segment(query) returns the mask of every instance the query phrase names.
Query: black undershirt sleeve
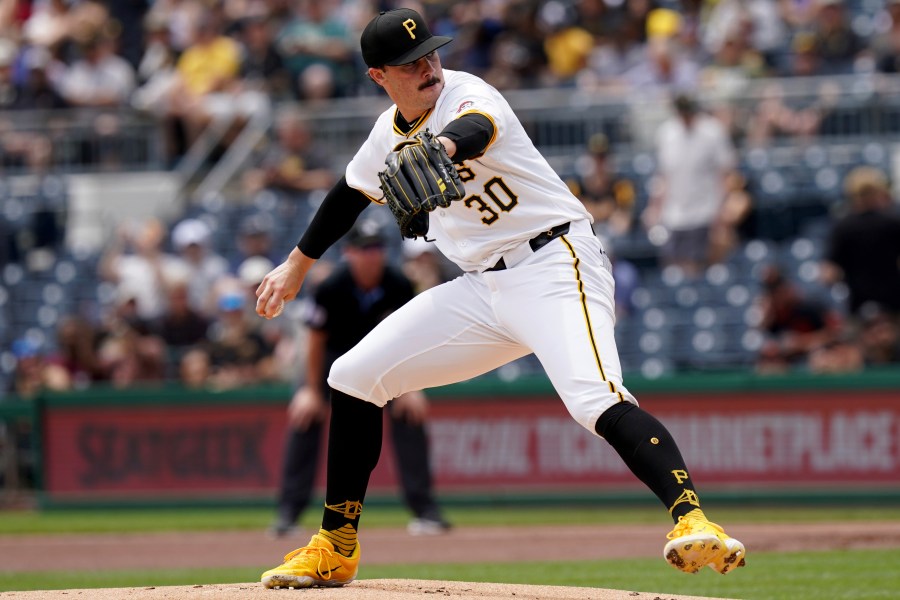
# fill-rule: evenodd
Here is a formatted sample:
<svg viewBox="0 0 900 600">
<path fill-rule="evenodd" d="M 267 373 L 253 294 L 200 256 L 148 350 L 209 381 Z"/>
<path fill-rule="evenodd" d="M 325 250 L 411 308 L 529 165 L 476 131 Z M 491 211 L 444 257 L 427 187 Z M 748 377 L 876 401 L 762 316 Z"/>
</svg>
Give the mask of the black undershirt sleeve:
<svg viewBox="0 0 900 600">
<path fill-rule="evenodd" d="M 493 122 L 484 115 L 476 113 L 469 113 L 458 118 L 449 123 L 438 136 L 443 136 L 453 141 L 456 145 L 456 152 L 452 158 L 453 162 L 458 163 L 481 156 L 494 136 L 495 130 Z"/>
<path fill-rule="evenodd" d="M 358 217 L 371 202 L 363 193 L 350 187 L 346 181 L 346 177 L 342 177 L 328 193 L 297 245 L 298 249 L 310 258 L 319 259 L 325 252 L 329 248 L 351 229 Z"/>
</svg>

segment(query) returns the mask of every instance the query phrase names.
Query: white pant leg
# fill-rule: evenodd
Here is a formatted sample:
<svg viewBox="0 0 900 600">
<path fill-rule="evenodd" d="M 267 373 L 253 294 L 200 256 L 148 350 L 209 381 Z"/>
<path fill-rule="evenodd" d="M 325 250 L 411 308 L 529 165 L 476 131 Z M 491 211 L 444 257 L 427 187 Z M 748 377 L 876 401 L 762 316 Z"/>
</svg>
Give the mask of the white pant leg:
<svg viewBox="0 0 900 600">
<path fill-rule="evenodd" d="M 496 319 L 490 305 L 490 292 L 477 275 L 468 274 L 421 293 L 407 304 L 387 317 L 351 350 L 334 362 L 327 382 L 334 389 L 381 406 L 406 392 L 458 382 L 485 373 L 531 352 L 513 340 Z"/>
<path fill-rule="evenodd" d="M 508 270 L 482 274 L 489 288 L 497 290 L 495 312 L 512 336 L 535 353 L 570 413 L 577 422 L 595 434 L 594 427 L 599 416 L 612 405 L 621 401 L 638 403 L 623 385 L 621 367 L 614 336 L 614 279 L 604 264 L 608 261 L 602 254 L 600 242 L 592 235 L 565 235 L 552 241 L 523 262 Z"/>
</svg>

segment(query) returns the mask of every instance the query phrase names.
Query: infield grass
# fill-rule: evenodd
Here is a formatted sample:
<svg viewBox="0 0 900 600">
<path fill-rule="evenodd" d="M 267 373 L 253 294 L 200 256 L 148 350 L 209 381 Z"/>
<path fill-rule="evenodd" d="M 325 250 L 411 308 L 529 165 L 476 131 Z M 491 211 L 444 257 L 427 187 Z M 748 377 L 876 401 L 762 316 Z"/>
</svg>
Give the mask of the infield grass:
<svg viewBox="0 0 900 600">
<path fill-rule="evenodd" d="M 414 565 L 362 566 L 360 579 L 422 579 L 593 587 L 750 600 L 857 600 L 897 599 L 900 588 L 900 558 L 897 551 L 858 550 L 809 553 L 756 553 L 751 558 L 750 566 L 724 577 L 707 570 L 694 577 L 678 573 L 660 559 L 644 559 L 593 561 L 571 561 L 478 565 Z M 266 566 L 256 568 L 171 570 L 146 572 L 128 571 L 98 572 L 55 572 L 51 580 L 45 574 L 25 573 L 0 573 L 0 590 L 66 589 L 136 587 L 256 582 Z"/>
</svg>

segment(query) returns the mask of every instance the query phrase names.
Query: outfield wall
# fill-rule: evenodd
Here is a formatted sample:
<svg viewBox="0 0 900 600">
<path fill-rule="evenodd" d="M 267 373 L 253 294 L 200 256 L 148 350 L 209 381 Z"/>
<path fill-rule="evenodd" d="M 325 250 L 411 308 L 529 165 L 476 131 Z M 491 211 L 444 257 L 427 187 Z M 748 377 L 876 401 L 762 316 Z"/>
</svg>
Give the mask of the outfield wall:
<svg viewBox="0 0 900 600">
<path fill-rule="evenodd" d="M 878 499 L 896 501 L 900 496 L 900 372 L 872 372 L 862 376 L 800 376 L 760 378 L 748 375 L 698 375 L 626 382 L 644 406 L 668 426 L 682 449 L 696 485 L 704 494 L 736 499 Z M 173 503 L 232 504 L 273 502 L 279 475 L 285 432 L 284 414 L 290 391 L 282 386 L 217 393 L 168 388 L 123 391 L 101 390 L 39 398 L 36 408 L 42 502 L 45 506 Z M 491 378 L 428 391 L 433 402 L 430 419 L 431 457 L 438 490 L 448 501 L 653 500 L 608 446 L 571 420 L 546 379 L 536 378 L 506 384 Z M 372 478 L 370 500 L 387 501 L 396 497 L 396 468 L 388 434 L 384 454 Z"/>
</svg>

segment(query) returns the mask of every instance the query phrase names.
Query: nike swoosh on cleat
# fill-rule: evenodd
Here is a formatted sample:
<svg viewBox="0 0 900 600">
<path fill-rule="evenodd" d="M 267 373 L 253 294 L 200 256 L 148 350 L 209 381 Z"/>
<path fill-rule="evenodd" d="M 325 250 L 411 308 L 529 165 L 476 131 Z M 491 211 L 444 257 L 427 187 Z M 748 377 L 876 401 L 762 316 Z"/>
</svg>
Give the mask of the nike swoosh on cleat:
<svg viewBox="0 0 900 600">
<path fill-rule="evenodd" d="M 332 573 L 341 568 L 341 566 L 339 565 L 327 571 L 319 571 L 319 575 L 326 576 Z"/>
</svg>

